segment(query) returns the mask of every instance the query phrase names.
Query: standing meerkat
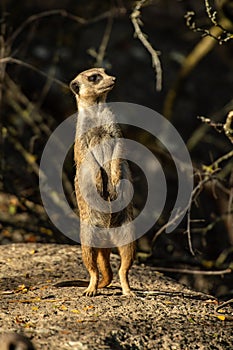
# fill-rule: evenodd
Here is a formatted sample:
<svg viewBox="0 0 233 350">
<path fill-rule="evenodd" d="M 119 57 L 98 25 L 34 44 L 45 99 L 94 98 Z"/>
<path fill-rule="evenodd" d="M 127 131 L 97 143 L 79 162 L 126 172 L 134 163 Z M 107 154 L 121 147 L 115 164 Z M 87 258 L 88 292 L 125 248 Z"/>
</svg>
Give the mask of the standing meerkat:
<svg viewBox="0 0 233 350">
<path fill-rule="evenodd" d="M 131 182 L 131 175 L 127 161 L 122 158 L 122 135 L 120 127 L 116 124 L 114 115 L 105 103 L 108 92 L 114 87 L 115 77 L 107 75 L 103 68 L 93 68 L 80 73 L 69 85 L 76 97 L 78 113 L 74 149 L 74 158 L 76 167 L 75 190 L 80 216 L 80 233 L 83 261 L 90 275 L 89 287 L 84 291 L 84 295 L 95 296 L 98 288 L 106 287 L 111 283 L 113 276 L 110 264 L 111 246 L 117 246 L 121 259 L 121 264 L 119 270 L 119 277 L 124 295 L 133 295 L 130 289 L 128 278 L 128 273 L 134 259 L 135 247 L 133 232 L 124 232 L 129 229 L 124 225 L 132 221 L 132 203 L 128 204 L 125 208 L 119 211 L 113 209 L 113 205 L 117 198 L 121 205 L 125 192 L 121 181 L 125 179 Z M 105 235 L 103 235 L 103 249 L 101 245 L 101 240 L 98 230 L 109 230 L 121 227 L 118 233 L 132 237 L 129 243 L 117 245 L 117 238 L 116 233 L 112 241 L 108 239 L 107 248 L 104 244 Z M 94 206 L 95 202 L 91 189 L 93 185 L 101 203 L 107 205 L 107 210 L 100 210 Z M 103 278 L 99 281 L 99 268 Z M 96 238 L 98 245 L 94 244 Z M 133 231 L 131 224 L 130 230 Z"/>
</svg>

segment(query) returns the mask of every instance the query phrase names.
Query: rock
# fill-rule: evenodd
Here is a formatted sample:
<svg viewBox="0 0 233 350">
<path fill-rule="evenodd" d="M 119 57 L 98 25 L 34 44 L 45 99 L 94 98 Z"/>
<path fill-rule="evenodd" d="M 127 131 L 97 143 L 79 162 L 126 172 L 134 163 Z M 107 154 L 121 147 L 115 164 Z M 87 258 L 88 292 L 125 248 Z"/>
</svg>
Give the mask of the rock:
<svg viewBox="0 0 233 350">
<path fill-rule="evenodd" d="M 0 335 L 0 350 L 35 350 L 35 349 L 32 343 L 29 339 L 22 335 L 15 333 L 10 333 L 6 334 Z"/>
</svg>

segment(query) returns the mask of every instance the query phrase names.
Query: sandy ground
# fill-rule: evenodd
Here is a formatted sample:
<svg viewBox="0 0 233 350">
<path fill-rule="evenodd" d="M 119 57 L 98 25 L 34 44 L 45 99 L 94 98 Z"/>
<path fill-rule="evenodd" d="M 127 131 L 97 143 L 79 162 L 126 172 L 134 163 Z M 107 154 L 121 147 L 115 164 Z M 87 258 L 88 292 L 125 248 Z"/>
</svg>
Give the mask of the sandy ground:
<svg viewBox="0 0 233 350">
<path fill-rule="evenodd" d="M 111 259 L 115 277 L 110 287 L 100 290 L 96 297 L 86 297 L 81 295 L 85 287 L 66 287 L 58 288 L 53 284 L 67 280 L 88 280 L 88 275 L 82 263 L 80 246 L 46 244 L 12 244 L 0 246 L 0 289 L 1 297 L 0 320 L 0 333 L 11 332 L 21 332 L 31 339 L 37 350 L 70 349 L 78 350 L 101 349 L 133 349 L 137 350 L 152 349 L 233 349 L 232 310 L 230 306 L 223 309 L 224 315 L 220 315 L 216 313 L 217 300 L 207 295 L 193 291 L 155 271 L 153 268 L 135 264 L 130 273 L 130 281 L 136 297 L 128 297 L 122 296 L 117 273 L 117 268 L 119 264 L 119 257 L 113 254 Z"/>
</svg>

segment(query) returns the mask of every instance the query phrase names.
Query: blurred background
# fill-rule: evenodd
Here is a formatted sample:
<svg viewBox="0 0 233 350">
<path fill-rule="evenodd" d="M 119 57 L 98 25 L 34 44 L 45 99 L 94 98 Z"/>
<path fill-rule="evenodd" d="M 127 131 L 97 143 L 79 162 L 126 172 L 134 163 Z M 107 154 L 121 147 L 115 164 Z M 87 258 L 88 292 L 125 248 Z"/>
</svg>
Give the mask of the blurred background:
<svg viewBox="0 0 233 350">
<path fill-rule="evenodd" d="M 109 96 L 110 101 L 132 102 L 149 107 L 165 116 L 175 127 L 187 145 L 194 167 L 194 189 L 191 210 L 176 230 L 169 234 L 163 232 L 175 201 L 177 192 L 176 172 L 172 160 L 153 136 L 140 129 L 124 126 L 124 135 L 145 144 L 161 162 L 166 175 L 168 190 L 166 205 L 160 218 L 150 231 L 138 241 L 137 262 L 155 266 L 164 273 L 198 290 L 226 298 L 233 294 L 233 275 L 231 271 L 233 266 L 233 186 L 232 140 L 233 118 L 230 112 L 233 108 L 233 0 L 161 0 L 141 1 L 115 0 L 109 1 L 95 0 L 23 1 L 2 0 L 0 6 L 0 128 L 1 132 L 0 167 L 0 245 L 19 242 L 62 243 L 75 244 L 56 229 L 47 216 L 41 201 L 38 183 L 39 165 L 44 146 L 53 130 L 76 110 L 75 101 L 68 87 L 70 81 L 81 71 L 93 67 L 104 67 L 108 73 L 117 77 L 117 84 Z M 68 154 L 64 167 L 64 186 L 70 205 L 75 209 L 76 205 L 73 186 L 74 170 L 72 149 Z M 135 193 L 135 211 L 139 213 L 146 198 L 146 182 L 142 172 L 132 164 Z M 152 58 L 158 59 L 162 67 L 153 68 Z M 159 85 L 160 73 L 162 77 L 161 90 Z"/>
</svg>

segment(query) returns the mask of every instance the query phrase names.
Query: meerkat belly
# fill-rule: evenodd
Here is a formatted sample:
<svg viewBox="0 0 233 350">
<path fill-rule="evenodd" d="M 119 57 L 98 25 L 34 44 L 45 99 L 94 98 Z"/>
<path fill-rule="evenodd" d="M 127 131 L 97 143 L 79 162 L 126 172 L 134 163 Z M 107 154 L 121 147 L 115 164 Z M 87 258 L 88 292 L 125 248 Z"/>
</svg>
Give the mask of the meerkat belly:
<svg viewBox="0 0 233 350">
<path fill-rule="evenodd" d="M 112 204 L 118 197 L 124 194 L 117 192 L 117 186 L 121 179 L 121 173 L 125 179 L 130 179 L 130 175 L 128 165 L 125 161 L 117 157 L 115 153 L 114 157 L 116 157 L 112 160 L 114 152 L 114 147 L 110 146 L 106 147 L 106 145 L 100 144 L 100 147 L 95 147 L 98 143 L 90 142 L 88 146 L 93 145 L 87 148 L 86 153 L 92 151 L 93 158 L 91 157 L 87 164 L 88 166 L 86 175 L 80 179 L 77 175 L 75 183 L 77 199 L 81 220 L 85 221 L 94 226 L 101 227 L 118 227 L 129 218 L 130 208 L 128 207 L 122 209 L 117 212 L 113 212 L 112 208 Z M 106 202 L 107 208 L 107 212 L 103 212 L 102 210 L 97 210 L 93 207 L 91 202 L 88 203 L 83 197 L 79 186 L 86 186 L 83 183 L 87 182 L 87 177 L 93 180 L 97 195 L 101 197 Z M 77 167 L 77 174 L 82 166 L 85 158 L 82 152 L 83 160 Z M 92 176 L 92 169 L 94 172 L 94 176 Z M 98 170 L 96 170 L 98 165 Z"/>
</svg>

